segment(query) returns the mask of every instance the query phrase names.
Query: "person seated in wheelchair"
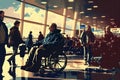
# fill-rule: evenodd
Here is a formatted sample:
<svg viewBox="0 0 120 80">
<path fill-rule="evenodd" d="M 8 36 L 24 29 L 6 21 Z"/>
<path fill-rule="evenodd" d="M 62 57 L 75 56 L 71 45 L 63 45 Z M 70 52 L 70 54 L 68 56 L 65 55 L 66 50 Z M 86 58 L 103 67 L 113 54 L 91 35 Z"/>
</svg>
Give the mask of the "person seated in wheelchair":
<svg viewBox="0 0 120 80">
<path fill-rule="evenodd" d="M 41 45 L 38 47 L 33 46 L 30 51 L 29 54 L 29 56 L 25 65 L 20 67 L 22 68 L 21 69 L 27 70 L 28 71 L 35 72 L 39 71 L 39 70 L 41 66 L 41 61 L 42 57 L 47 56 L 51 54 L 51 52 L 58 50 L 63 47 L 64 43 L 64 39 L 62 35 L 63 34 L 61 34 L 59 29 L 57 29 L 57 25 L 54 23 L 53 22 L 49 28 L 50 31 L 46 37 L 41 41 L 37 42 L 37 44 Z"/>
</svg>

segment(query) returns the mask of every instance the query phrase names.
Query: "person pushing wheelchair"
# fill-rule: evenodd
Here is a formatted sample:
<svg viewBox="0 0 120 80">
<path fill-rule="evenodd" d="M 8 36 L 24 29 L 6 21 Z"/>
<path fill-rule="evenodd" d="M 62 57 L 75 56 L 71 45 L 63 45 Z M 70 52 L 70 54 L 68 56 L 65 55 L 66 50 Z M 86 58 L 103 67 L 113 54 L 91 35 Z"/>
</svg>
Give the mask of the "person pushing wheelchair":
<svg viewBox="0 0 120 80">
<path fill-rule="evenodd" d="M 33 46 L 30 51 L 29 54 L 26 64 L 23 66 L 21 66 L 21 70 L 22 69 L 33 72 L 38 72 L 40 68 L 41 64 L 41 60 L 43 56 L 51 55 L 50 54 L 50 53 L 63 47 L 64 43 L 64 38 L 60 32 L 62 30 L 57 29 L 57 25 L 54 23 L 53 22 L 49 28 L 50 31 L 47 35 L 42 41 L 39 41 L 35 44 L 40 46 L 38 47 Z"/>
</svg>

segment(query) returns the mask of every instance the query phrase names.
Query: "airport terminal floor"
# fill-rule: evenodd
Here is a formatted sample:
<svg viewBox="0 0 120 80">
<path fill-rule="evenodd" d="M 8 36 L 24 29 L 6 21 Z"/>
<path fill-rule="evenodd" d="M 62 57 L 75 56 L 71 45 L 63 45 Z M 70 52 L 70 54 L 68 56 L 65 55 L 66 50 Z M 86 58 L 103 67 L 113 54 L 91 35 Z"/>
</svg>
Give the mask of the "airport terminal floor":
<svg viewBox="0 0 120 80">
<path fill-rule="evenodd" d="M 90 65 L 91 66 L 86 65 L 85 64 L 84 66 L 85 62 L 81 56 L 77 55 L 67 55 L 68 60 L 67 65 L 63 72 L 58 73 L 54 73 L 50 71 L 49 70 L 44 73 L 45 74 L 40 74 L 39 72 L 35 73 L 23 70 L 20 68 L 22 64 L 23 65 L 24 65 L 27 59 L 28 55 L 27 53 L 24 58 L 21 58 L 20 55 L 17 55 L 16 57 L 16 61 L 17 67 L 10 66 L 8 62 L 7 63 L 7 59 L 11 56 L 6 56 L 5 62 L 3 68 L 3 80 L 120 80 L 120 71 L 119 69 L 115 70 L 104 70 L 102 71 L 98 66 L 94 66 Z"/>
</svg>

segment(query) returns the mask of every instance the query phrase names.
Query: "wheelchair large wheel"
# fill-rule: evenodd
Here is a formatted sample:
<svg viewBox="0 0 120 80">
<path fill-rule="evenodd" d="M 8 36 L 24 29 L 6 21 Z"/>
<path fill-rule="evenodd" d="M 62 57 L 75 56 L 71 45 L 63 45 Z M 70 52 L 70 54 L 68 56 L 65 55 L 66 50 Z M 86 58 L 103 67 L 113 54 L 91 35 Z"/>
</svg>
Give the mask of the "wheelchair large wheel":
<svg viewBox="0 0 120 80">
<path fill-rule="evenodd" d="M 49 58 L 49 66 L 52 71 L 56 72 L 60 72 L 64 70 L 67 64 L 67 56 L 63 53 L 59 54 L 52 54 Z"/>
</svg>

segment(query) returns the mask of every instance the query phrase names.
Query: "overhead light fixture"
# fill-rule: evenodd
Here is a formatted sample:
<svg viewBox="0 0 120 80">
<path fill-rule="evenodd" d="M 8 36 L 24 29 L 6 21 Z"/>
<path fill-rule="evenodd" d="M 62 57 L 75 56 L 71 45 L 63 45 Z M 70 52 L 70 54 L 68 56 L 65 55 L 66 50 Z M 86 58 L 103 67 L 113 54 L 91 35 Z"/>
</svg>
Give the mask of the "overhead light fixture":
<svg viewBox="0 0 120 80">
<path fill-rule="evenodd" d="M 87 23 L 90 23 L 88 20 Z"/>
<path fill-rule="evenodd" d="M 107 16 L 102 16 L 100 17 L 105 18 Z"/>
<path fill-rule="evenodd" d="M 87 8 L 88 11 L 89 9 L 89 11 L 93 9 L 91 8 Z"/>
<path fill-rule="evenodd" d="M 88 3 L 95 3 L 92 1 L 88 1 Z"/>
<path fill-rule="evenodd" d="M 100 23 L 104 23 L 104 21 L 100 21 Z"/>
<path fill-rule="evenodd" d="M 68 0 L 68 2 L 74 2 L 74 0 Z"/>
<path fill-rule="evenodd" d="M 110 20 L 114 20 L 112 17 Z"/>
<path fill-rule="evenodd" d="M 93 19 L 97 19 L 97 17 L 93 17 Z"/>
<path fill-rule="evenodd" d="M 98 6 L 96 5 L 94 5 L 93 8 L 98 8 Z"/>
<path fill-rule="evenodd" d="M 47 4 L 47 1 L 45 0 L 41 0 L 41 4 Z"/>
<path fill-rule="evenodd" d="M 67 9 L 73 9 L 73 7 L 67 7 Z"/>
<path fill-rule="evenodd" d="M 84 11 L 81 11 L 80 14 L 84 14 Z"/>
<path fill-rule="evenodd" d="M 55 5 L 52 7 L 56 8 L 59 6 Z"/>
<path fill-rule="evenodd" d="M 90 16 L 85 16 L 87 18 Z"/>
</svg>

